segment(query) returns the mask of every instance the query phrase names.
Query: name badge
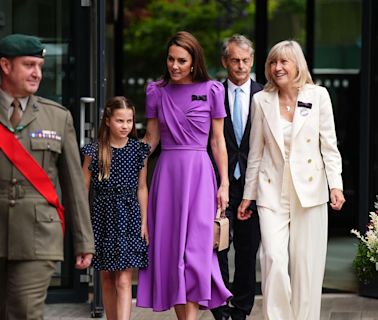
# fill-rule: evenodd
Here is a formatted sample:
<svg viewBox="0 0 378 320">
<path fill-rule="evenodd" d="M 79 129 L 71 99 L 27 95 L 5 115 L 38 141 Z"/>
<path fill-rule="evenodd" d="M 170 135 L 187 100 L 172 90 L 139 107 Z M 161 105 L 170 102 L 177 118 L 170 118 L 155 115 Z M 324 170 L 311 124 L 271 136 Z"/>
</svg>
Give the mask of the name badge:
<svg viewBox="0 0 378 320">
<path fill-rule="evenodd" d="M 199 101 L 203 100 L 201 101 L 207 101 L 207 95 L 192 95 L 192 101 L 201 100 Z"/>
<path fill-rule="evenodd" d="M 298 107 L 300 107 L 310 109 L 312 108 L 312 103 L 307 103 L 300 101 L 298 101 Z"/>
<path fill-rule="evenodd" d="M 297 104 L 299 108 L 302 108 L 299 111 L 302 116 L 307 116 L 309 113 L 309 111 L 312 107 L 312 103 L 308 103 L 300 101 L 298 101 L 298 104 Z"/>
<path fill-rule="evenodd" d="M 309 113 L 309 109 L 304 108 L 299 110 L 301 116 L 307 116 Z"/>
</svg>

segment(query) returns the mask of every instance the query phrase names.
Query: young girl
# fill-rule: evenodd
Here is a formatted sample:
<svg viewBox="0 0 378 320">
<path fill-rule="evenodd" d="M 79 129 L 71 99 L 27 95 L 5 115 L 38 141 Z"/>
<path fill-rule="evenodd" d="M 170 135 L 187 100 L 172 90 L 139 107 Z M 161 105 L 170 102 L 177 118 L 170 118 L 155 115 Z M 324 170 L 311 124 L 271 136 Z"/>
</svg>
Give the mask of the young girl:
<svg viewBox="0 0 378 320">
<path fill-rule="evenodd" d="M 135 124 L 135 109 L 126 98 L 121 96 L 110 99 L 106 105 L 100 127 L 98 142 L 86 145 L 82 150 L 84 156 L 83 171 L 87 188 L 91 187 L 93 191 L 93 202 L 91 210 L 91 215 L 95 239 L 95 246 L 96 252 L 93 262 L 94 270 L 101 270 L 102 294 L 107 320 L 123 320 L 130 319 L 131 313 L 131 297 L 132 268 L 144 268 L 148 266 L 147 249 L 148 242 L 147 219 L 147 202 L 148 194 L 146 180 L 146 159 L 149 152 L 149 146 L 137 140 Z"/>
</svg>

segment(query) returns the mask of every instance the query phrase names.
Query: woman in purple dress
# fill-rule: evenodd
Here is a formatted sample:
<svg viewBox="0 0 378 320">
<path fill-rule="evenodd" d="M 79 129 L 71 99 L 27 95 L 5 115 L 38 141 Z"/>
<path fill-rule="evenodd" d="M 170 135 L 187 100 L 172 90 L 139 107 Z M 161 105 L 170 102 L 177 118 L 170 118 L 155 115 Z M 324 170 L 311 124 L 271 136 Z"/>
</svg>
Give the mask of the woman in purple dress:
<svg viewBox="0 0 378 320">
<path fill-rule="evenodd" d="M 216 254 L 213 250 L 213 223 L 217 207 L 226 208 L 228 201 L 227 153 L 223 133 L 223 119 L 226 115 L 224 107 L 224 92 L 222 84 L 211 80 L 206 70 L 202 48 L 196 39 L 189 32 L 179 32 L 168 41 L 167 50 L 166 71 L 162 80 L 147 85 L 146 107 L 147 129 L 144 140 L 151 145 L 152 153 L 160 141 L 162 151 L 154 171 L 150 189 L 148 207 L 148 227 L 150 235 L 149 258 L 149 268 L 139 271 L 137 306 L 151 308 L 155 311 L 164 311 L 174 306 L 178 320 L 193 320 L 197 318 L 198 309 L 210 309 L 224 304 L 231 297 L 222 280 Z M 215 174 L 206 150 L 209 136 L 212 150 L 220 173 L 221 183 L 217 191 Z"/>
</svg>

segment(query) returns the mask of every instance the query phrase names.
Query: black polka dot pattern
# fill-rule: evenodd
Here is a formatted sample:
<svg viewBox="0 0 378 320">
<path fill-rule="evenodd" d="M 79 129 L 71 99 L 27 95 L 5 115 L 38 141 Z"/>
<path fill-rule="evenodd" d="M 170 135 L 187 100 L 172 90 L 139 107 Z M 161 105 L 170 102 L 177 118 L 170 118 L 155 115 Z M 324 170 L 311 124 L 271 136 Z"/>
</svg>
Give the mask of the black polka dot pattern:
<svg viewBox="0 0 378 320">
<path fill-rule="evenodd" d="M 137 198 L 138 175 L 149 152 L 149 146 L 136 140 L 129 138 L 127 145 L 122 148 L 112 148 L 112 159 L 109 179 L 102 182 L 98 180 L 98 143 L 88 144 L 82 148 L 82 153 L 93 158 L 89 168 L 92 174 L 91 185 L 92 196 L 91 211 L 91 218 L 94 232 L 96 252 L 93 261 L 94 270 L 120 271 L 129 268 L 143 268 L 148 266 L 147 247 L 145 242 L 141 237 L 141 222 L 140 207 Z"/>
</svg>

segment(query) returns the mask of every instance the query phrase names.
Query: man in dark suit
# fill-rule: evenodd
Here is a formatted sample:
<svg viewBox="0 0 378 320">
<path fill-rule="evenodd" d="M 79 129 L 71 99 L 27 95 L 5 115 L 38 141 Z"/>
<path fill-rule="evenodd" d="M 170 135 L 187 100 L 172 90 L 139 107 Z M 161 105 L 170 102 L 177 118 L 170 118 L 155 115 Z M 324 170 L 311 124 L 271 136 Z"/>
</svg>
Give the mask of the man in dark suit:
<svg viewBox="0 0 378 320">
<path fill-rule="evenodd" d="M 251 131 L 250 108 L 253 94 L 264 88 L 249 77 L 253 65 L 254 51 L 251 41 L 242 35 L 234 35 L 224 42 L 222 52 L 222 63 L 228 74 L 227 79 L 224 83 L 225 89 L 225 106 L 227 114 L 224 124 L 224 132 L 228 155 L 228 168 L 230 185 L 229 192 L 230 197 L 229 204 L 226 214 L 230 220 L 230 235 L 235 251 L 235 270 L 232 287 L 229 282 L 228 249 L 217 253 L 224 282 L 234 295 L 229 304 L 212 310 L 213 315 L 216 320 L 225 320 L 230 318 L 234 320 L 246 319 L 253 308 L 256 283 L 256 255 L 260 241 L 259 221 L 255 203 L 252 204 L 253 214 L 250 219 L 243 221 L 237 220 L 237 210 L 242 198 L 243 193 L 246 167 L 249 149 L 250 129 Z"/>
<path fill-rule="evenodd" d="M 0 185 L 0 319 L 35 320 L 43 319 L 44 303 L 51 278 L 56 268 L 57 261 L 63 261 L 63 245 L 64 223 L 63 211 L 57 197 L 55 188 L 60 185 L 66 208 L 66 220 L 70 227 L 76 259 L 76 268 L 83 269 L 89 266 L 94 252 L 94 242 L 88 204 L 81 167 L 79 151 L 71 114 L 66 108 L 52 101 L 34 95 L 41 83 L 45 52 L 45 48 L 38 38 L 26 35 L 14 34 L 0 39 L 0 74 L 1 78 L 0 91 Z"/>
</svg>

